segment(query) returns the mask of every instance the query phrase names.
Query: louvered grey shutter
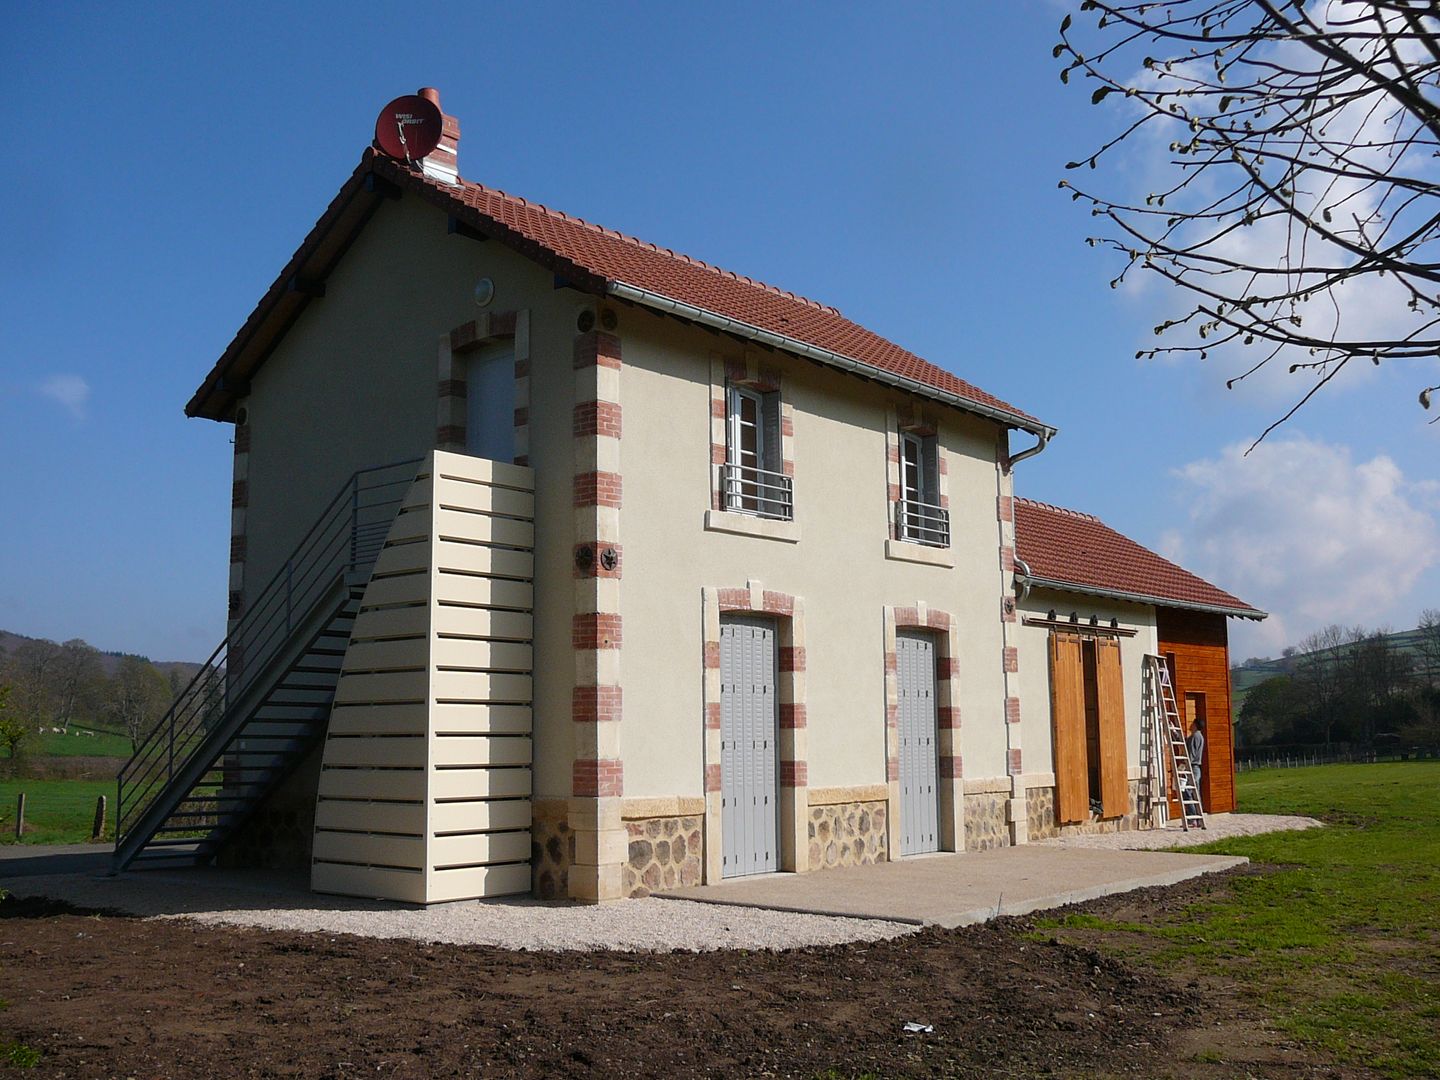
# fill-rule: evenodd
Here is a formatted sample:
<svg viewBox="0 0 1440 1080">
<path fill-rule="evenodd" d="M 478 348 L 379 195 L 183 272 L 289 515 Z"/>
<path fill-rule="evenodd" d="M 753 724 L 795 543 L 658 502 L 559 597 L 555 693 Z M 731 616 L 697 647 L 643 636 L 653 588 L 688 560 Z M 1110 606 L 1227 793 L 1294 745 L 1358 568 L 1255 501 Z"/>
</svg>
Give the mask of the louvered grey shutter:
<svg viewBox="0 0 1440 1080">
<path fill-rule="evenodd" d="M 770 392 L 762 396 L 762 433 L 761 437 L 762 451 L 761 468 L 774 473 L 782 472 L 782 455 L 780 409 L 781 404 L 779 392 Z"/>
</svg>

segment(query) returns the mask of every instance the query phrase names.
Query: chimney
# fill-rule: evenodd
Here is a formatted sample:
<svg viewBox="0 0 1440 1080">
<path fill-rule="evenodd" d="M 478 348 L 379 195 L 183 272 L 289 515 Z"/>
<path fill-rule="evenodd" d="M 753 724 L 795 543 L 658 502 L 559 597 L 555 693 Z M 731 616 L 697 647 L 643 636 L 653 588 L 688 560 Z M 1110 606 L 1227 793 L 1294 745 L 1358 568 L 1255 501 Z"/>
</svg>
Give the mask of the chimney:
<svg viewBox="0 0 1440 1080">
<path fill-rule="evenodd" d="M 437 147 L 421 161 L 422 170 L 425 175 L 451 186 L 459 186 L 458 163 L 458 145 L 460 134 L 460 127 L 457 118 L 444 114 L 442 109 L 442 133 Z M 438 89 L 425 87 L 418 90 L 418 94 L 440 109 L 440 97 Z"/>
</svg>

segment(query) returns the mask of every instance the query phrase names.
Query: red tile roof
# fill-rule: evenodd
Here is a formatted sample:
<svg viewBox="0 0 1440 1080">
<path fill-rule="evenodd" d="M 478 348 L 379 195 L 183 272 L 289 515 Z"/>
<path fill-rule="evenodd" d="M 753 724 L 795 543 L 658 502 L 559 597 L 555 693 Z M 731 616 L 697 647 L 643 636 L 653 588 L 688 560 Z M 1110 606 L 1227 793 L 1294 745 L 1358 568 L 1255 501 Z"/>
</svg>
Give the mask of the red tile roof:
<svg viewBox="0 0 1440 1080">
<path fill-rule="evenodd" d="M 517 248 L 570 279 L 575 286 L 604 293 L 616 282 L 787 338 L 949 395 L 1034 431 L 1048 425 L 844 317 L 836 309 L 515 196 L 467 180 L 455 188 L 411 171 L 403 164 L 368 150 L 349 186 L 355 188 L 371 172 L 442 207 L 470 226 Z M 326 218 L 322 218 L 210 375 L 187 411 L 208 414 L 203 398 L 226 371 L 227 360 L 242 349 L 265 316 L 265 310 L 305 260 L 306 248 L 322 241 Z M 335 202 L 326 217 L 336 213 Z"/>
<path fill-rule="evenodd" d="M 1212 610 L 1243 617 L 1264 618 L 1264 613 L 1115 531 L 1094 516 L 1018 497 L 1015 501 L 1016 554 L 1028 567 L 1029 577 L 1039 583 L 1077 586 L 1084 590 L 1143 600 L 1163 606 Z"/>
</svg>

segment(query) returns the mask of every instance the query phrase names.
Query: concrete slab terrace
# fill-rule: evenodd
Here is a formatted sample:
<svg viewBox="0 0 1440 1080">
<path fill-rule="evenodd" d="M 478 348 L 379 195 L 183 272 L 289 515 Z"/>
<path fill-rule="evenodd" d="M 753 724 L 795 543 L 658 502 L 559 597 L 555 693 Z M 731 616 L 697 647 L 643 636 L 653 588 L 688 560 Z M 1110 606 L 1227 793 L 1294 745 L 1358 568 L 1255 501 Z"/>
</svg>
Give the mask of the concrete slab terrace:
<svg viewBox="0 0 1440 1080">
<path fill-rule="evenodd" d="M 774 874 L 725 880 L 717 884 L 681 889 L 657 895 L 663 898 L 755 907 L 773 910 L 892 921 L 949 928 L 973 924 L 1004 915 L 1020 915 L 1146 887 L 1167 885 L 1246 864 L 1245 857 L 1181 854 L 1165 852 L 1070 849 L 1029 845 L 983 852 L 912 857 L 896 862 L 795 874 Z"/>
</svg>

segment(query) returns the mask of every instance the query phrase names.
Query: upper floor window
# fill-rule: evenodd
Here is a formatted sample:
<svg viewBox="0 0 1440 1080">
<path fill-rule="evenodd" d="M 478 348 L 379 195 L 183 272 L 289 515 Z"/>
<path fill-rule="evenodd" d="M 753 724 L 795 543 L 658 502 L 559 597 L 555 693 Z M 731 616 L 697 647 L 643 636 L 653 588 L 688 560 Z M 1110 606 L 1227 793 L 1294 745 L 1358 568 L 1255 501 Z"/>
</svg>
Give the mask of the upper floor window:
<svg viewBox="0 0 1440 1080">
<path fill-rule="evenodd" d="M 947 548 L 950 542 L 948 512 L 941 504 L 938 463 L 938 444 L 935 436 L 902 431 L 900 439 L 900 497 L 895 506 L 897 537 L 903 541 Z"/>
<path fill-rule="evenodd" d="M 514 352 L 509 342 L 491 344 L 471 355 L 465 368 L 466 396 L 466 450 L 471 455 L 511 463 L 515 454 L 515 395 Z"/>
<path fill-rule="evenodd" d="M 783 470 L 779 393 L 731 385 L 727 388 L 726 401 L 727 452 L 720 479 L 723 509 L 762 517 L 789 520 L 793 518 L 792 482 Z"/>
</svg>

